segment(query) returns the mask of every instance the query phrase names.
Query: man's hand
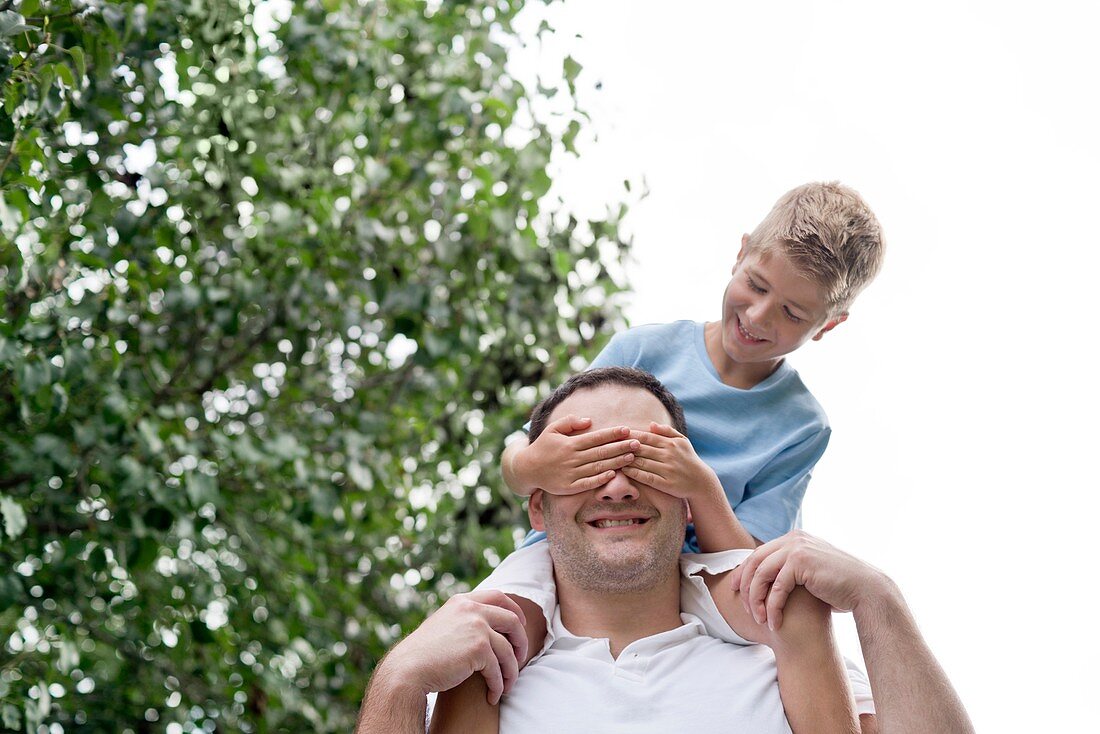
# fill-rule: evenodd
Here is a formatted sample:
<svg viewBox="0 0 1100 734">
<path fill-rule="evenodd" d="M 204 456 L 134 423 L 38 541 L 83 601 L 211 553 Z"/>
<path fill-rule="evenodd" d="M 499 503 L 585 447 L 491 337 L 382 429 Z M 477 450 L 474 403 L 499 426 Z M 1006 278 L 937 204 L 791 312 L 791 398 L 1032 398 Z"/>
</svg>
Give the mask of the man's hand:
<svg viewBox="0 0 1100 734">
<path fill-rule="evenodd" d="M 516 492 L 529 496 L 536 488 L 558 495 L 574 494 L 595 489 L 612 480 L 615 472 L 636 459 L 634 452 L 640 447 L 640 442 L 631 438 L 627 427 L 614 427 L 577 435 L 591 426 L 591 420 L 570 415 L 550 423 L 535 441 L 516 453 L 512 462 L 511 472 L 520 486 Z"/>
<path fill-rule="evenodd" d="M 483 676 L 488 686 L 489 704 L 497 704 L 502 694 L 510 690 L 518 675 L 521 660 L 525 660 L 528 645 L 524 629 L 525 617 L 520 607 L 502 592 L 487 590 L 455 595 L 417 629 L 391 650 L 379 667 L 384 667 L 386 677 L 391 683 L 405 689 L 415 688 L 421 695 L 452 689 L 477 672 Z"/>
<path fill-rule="evenodd" d="M 892 583 L 883 573 L 863 562 L 800 530 L 796 530 L 759 547 L 730 574 L 730 582 L 739 590 L 743 604 L 757 622 L 778 630 L 782 622 L 783 609 L 794 587 L 803 586 L 814 596 L 838 611 L 852 611 L 868 596 L 893 589 Z"/>
<path fill-rule="evenodd" d="M 703 493 L 713 496 L 722 494 L 721 482 L 714 471 L 698 457 L 689 439 L 669 425 L 650 423 L 650 432 L 631 430 L 631 436 L 640 442 L 633 461 L 622 469 L 623 473 L 633 480 L 652 487 L 666 493 L 689 501 Z"/>
</svg>

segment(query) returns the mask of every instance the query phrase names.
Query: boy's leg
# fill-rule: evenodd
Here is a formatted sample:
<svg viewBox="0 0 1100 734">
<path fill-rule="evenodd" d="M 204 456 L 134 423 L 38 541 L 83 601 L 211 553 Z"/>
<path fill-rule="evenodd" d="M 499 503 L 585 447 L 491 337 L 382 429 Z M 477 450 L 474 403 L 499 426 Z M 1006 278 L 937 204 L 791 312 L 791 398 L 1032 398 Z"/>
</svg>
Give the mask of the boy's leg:
<svg viewBox="0 0 1100 734">
<path fill-rule="evenodd" d="M 499 707 L 490 705 L 487 699 L 488 689 L 483 677 L 477 673 L 457 687 L 439 694 L 432 714 L 430 734 L 444 734 L 448 732 L 487 732 L 493 734 L 499 731 Z M 528 655 L 520 663 L 521 668 L 542 649 L 546 635 L 546 620 L 542 608 L 526 598 L 508 594 L 522 608 L 526 619 L 526 629 L 528 641 Z"/>
</svg>

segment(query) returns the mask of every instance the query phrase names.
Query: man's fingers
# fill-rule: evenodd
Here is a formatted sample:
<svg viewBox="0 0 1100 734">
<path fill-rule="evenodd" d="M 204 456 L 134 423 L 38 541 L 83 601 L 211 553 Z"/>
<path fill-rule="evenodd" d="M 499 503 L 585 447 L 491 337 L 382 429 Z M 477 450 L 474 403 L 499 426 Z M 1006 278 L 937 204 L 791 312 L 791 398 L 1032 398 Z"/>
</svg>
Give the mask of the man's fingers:
<svg viewBox="0 0 1100 734">
<path fill-rule="evenodd" d="M 793 566 L 786 562 L 772 583 L 766 602 L 766 613 L 768 626 L 772 630 L 778 630 L 782 624 L 783 610 L 788 598 L 796 586 L 796 578 Z"/>
<path fill-rule="evenodd" d="M 489 640 L 494 658 L 501 677 L 500 689 L 490 701 L 493 705 L 497 703 L 501 695 L 511 689 L 519 674 L 519 661 L 516 656 L 514 648 L 507 638 L 493 631 L 489 636 Z"/>
<path fill-rule="evenodd" d="M 521 626 L 526 626 L 526 616 L 519 604 L 512 599 L 505 593 L 498 590 L 487 589 L 485 590 L 469 592 L 467 596 L 471 599 L 483 604 L 496 606 L 511 612 L 517 616 Z"/>
<path fill-rule="evenodd" d="M 751 553 L 739 566 L 740 570 L 739 582 L 741 598 L 747 612 L 752 615 L 749 597 L 750 586 L 757 568 L 766 557 L 776 550 L 775 542 L 764 544 Z"/>
<path fill-rule="evenodd" d="M 753 575 L 748 594 L 750 609 L 755 620 L 760 624 L 764 624 L 768 622 L 766 600 L 772 584 L 775 580 L 783 566 L 784 553 L 781 551 L 770 554 L 759 563 Z"/>
<path fill-rule="evenodd" d="M 483 677 L 487 686 L 487 700 L 490 705 L 496 705 L 504 691 L 504 679 L 500 661 L 492 644 L 491 640 L 487 640 L 486 648 L 479 656 L 479 665 L 476 669 Z"/>
<path fill-rule="evenodd" d="M 504 636 L 512 649 L 515 657 L 519 660 L 525 660 L 528 648 L 528 642 L 525 627 L 521 621 L 521 617 L 503 609 L 494 609 L 488 608 L 486 612 L 486 619 L 491 627 L 495 632 Z"/>
</svg>

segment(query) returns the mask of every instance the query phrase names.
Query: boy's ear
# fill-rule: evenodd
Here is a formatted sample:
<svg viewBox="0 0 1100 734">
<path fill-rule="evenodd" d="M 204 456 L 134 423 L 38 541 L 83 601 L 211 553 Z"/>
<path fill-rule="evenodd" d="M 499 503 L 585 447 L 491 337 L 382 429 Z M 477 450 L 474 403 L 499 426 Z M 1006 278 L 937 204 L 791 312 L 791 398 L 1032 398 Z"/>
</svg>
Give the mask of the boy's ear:
<svg viewBox="0 0 1100 734">
<path fill-rule="evenodd" d="M 541 531 L 545 531 L 545 525 L 543 521 L 543 503 L 544 491 L 538 488 L 530 497 L 528 504 L 528 513 L 531 526 L 534 530 Z"/>
<path fill-rule="evenodd" d="M 743 233 L 741 241 L 741 246 L 738 253 L 736 260 L 737 263 L 741 263 L 740 262 L 746 253 L 748 244 L 749 237 L 749 233 Z"/>
<path fill-rule="evenodd" d="M 842 312 L 833 317 L 828 319 L 826 323 L 812 338 L 815 341 L 819 341 L 824 335 L 826 333 L 830 331 L 840 324 L 847 320 L 848 316 L 848 312 Z"/>
</svg>

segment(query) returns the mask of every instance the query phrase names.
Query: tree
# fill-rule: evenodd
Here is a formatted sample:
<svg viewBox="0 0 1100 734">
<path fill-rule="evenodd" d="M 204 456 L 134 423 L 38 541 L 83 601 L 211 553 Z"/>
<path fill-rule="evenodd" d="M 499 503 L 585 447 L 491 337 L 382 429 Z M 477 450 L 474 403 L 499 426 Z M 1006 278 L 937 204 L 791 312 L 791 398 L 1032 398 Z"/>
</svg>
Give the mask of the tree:
<svg viewBox="0 0 1100 734">
<path fill-rule="evenodd" d="M 370 669 L 387 647 L 450 594 L 466 588 L 512 547 L 524 517 L 497 475 L 498 451 L 540 394 L 584 362 L 622 320 L 613 295 L 621 289 L 604 266 L 626 253 L 615 211 L 602 221 L 578 222 L 547 197 L 551 154 L 571 149 L 583 112 L 548 121 L 532 117 L 527 89 L 503 69 L 519 2 L 161 0 L 144 2 L 0 1 L 0 233 L 0 514 L 0 721 L 32 732 L 48 722 L 82 730 L 348 731 Z M 579 66 L 567 59 L 563 74 L 571 92 Z"/>
</svg>

